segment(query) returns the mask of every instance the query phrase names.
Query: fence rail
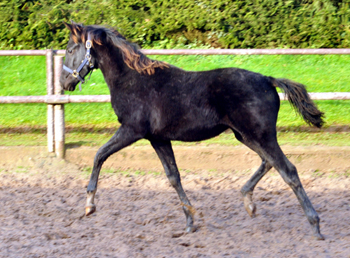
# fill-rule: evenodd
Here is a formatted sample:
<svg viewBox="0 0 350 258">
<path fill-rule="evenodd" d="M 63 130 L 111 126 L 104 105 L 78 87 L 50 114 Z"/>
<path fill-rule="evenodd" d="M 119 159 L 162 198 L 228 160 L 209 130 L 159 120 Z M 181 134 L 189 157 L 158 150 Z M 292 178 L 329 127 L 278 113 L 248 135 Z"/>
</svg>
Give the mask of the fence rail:
<svg viewBox="0 0 350 258">
<path fill-rule="evenodd" d="M 64 109 L 64 104 L 75 103 L 110 102 L 110 95 L 63 95 L 63 91 L 59 83 L 59 77 L 62 69 L 64 50 L 55 50 L 49 49 L 47 50 L 0 50 L 0 56 L 46 56 L 47 95 L 41 96 L 0 96 L 0 104 L 13 103 L 43 103 L 47 104 L 47 128 L 48 152 L 56 152 L 57 157 L 64 158 L 65 154 Z M 350 55 L 350 49 L 168 49 L 146 49 L 140 51 L 147 55 Z M 350 92 L 332 92 L 330 93 L 309 93 L 311 98 L 315 100 L 339 100 L 350 99 Z M 282 93 L 278 94 L 282 100 L 285 99 L 285 95 Z"/>
<path fill-rule="evenodd" d="M 36 103 L 57 104 L 80 103 L 102 103 L 111 102 L 110 95 L 44 95 L 40 96 L 0 96 L 0 104 L 11 104 Z M 311 99 L 316 100 L 350 100 L 350 92 L 333 92 L 329 93 L 309 93 Z M 285 93 L 279 93 L 280 100 L 285 100 Z"/>
<path fill-rule="evenodd" d="M 16 104 L 31 103 L 36 103 L 57 104 L 80 103 L 97 103 L 110 102 L 110 95 L 42 95 L 40 96 L 0 96 L 0 104 L 8 104 L 12 103 Z"/>
</svg>

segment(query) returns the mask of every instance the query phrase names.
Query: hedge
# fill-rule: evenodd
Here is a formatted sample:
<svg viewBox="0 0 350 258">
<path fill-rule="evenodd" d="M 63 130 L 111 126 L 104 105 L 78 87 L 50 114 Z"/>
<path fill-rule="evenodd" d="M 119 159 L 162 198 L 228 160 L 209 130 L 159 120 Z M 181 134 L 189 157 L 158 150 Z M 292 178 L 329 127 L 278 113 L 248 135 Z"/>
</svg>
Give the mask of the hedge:
<svg viewBox="0 0 350 258">
<path fill-rule="evenodd" d="M 124 36 L 144 47 L 155 47 L 162 48 L 185 47 L 196 45 L 204 45 L 220 48 L 350 48 L 350 0 L 248 0 L 244 1 L 214 0 L 199 0 L 195 1 L 183 0 L 147 0 L 143 1 L 129 0 L 35 0 L 30 1 L 20 0 L 0 0 L 0 49 L 43 49 L 50 48 L 61 49 L 66 45 L 69 35 L 63 24 L 71 20 L 85 24 L 101 24 L 117 28 Z"/>
</svg>

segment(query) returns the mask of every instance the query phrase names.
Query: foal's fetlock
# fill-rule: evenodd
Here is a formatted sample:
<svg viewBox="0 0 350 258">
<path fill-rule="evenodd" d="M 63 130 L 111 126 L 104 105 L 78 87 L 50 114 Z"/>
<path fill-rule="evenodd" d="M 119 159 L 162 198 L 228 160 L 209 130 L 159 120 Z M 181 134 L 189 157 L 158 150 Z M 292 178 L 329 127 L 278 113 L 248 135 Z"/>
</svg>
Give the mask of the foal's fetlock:
<svg viewBox="0 0 350 258">
<path fill-rule="evenodd" d="M 186 216 L 186 220 L 187 220 L 185 232 L 187 233 L 191 233 L 196 231 L 196 227 L 194 225 L 194 215 L 196 212 L 195 208 L 193 206 L 182 203 L 181 203 L 185 214 Z"/>
<path fill-rule="evenodd" d="M 193 213 L 192 216 L 187 216 L 187 213 L 186 215 L 187 219 L 187 223 L 185 231 L 187 233 L 191 233 L 196 231 L 197 229 L 197 228 L 194 224 L 194 222 Z"/>
<path fill-rule="evenodd" d="M 255 217 L 256 210 L 256 206 L 252 199 L 253 193 L 254 192 L 248 192 L 244 194 L 242 192 L 244 204 L 246 210 L 250 217 Z"/>
<path fill-rule="evenodd" d="M 321 234 L 320 230 L 319 221 L 319 217 L 317 216 L 315 216 L 315 218 L 313 222 L 312 223 L 310 222 L 314 232 L 313 233 L 315 239 L 318 240 L 325 240 L 324 236 Z"/>
<path fill-rule="evenodd" d="M 317 240 L 325 240 L 324 236 L 320 233 L 320 229 L 318 224 L 315 226 L 313 226 L 313 232 L 314 230 L 313 235 L 313 237 Z"/>
</svg>

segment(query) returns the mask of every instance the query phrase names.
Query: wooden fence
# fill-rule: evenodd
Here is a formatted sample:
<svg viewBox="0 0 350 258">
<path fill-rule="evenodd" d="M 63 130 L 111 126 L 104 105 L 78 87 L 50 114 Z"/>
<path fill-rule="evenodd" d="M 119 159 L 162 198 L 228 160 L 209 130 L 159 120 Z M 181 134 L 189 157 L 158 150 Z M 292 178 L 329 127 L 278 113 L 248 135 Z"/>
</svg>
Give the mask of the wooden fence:
<svg viewBox="0 0 350 258">
<path fill-rule="evenodd" d="M 43 103 L 47 104 L 47 144 L 49 152 L 55 152 L 58 158 L 65 158 L 65 135 L 64 104 L 73 103 L 100 102 L 110 102 L 110 95 L 63 95 L 63 91 L 60 85 L 59 80 L 60 74 L 62 70 L 64 50 L 0 50 L 0 56 L 46 56 L 47 95 L 43 96 L 0 96 L 0 104 L 11 103 Z M 145 55 L 324 55 L 333 54 L 350 55 L 350 49 L 204 49 L 174 49 L 168 50 L 163 49 L 159 50 L 141 50 Z M 311 99 L 321 100 L 350 99 L 350 92 L 334 92 L 330 93 L 310 93 Z M 281 92 L 280 97 L 283 100 L 285 96 Z"/>
</svg>

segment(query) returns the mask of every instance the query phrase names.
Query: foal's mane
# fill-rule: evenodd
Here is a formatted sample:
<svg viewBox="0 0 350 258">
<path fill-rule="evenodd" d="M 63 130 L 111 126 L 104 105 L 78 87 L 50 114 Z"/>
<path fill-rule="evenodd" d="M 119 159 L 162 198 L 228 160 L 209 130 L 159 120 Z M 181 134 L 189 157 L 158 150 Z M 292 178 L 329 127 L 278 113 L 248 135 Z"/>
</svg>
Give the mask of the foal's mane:
<svg viewBox="0 0 350 258">
<path fill-rule="evenodd" d="M 155 68 L 168 68 L 169 66 L 167 63 L 150 59 L 140 51 L 137 45 L 129 42 L 120 34 L 117 30 L 96 25 L 86 26 L 82 26 L 73 23 L 71 30 L 73 37 L 74 41 L 79 39 L 74 39 L 74 34 L 76 35 L 80 32 L 82 42 L 85 43 L 88 33 L 91 35 L 91 39 L 94 44 L 102 45 L 107 44 L 111 44 L 119 48 L 122 54 L 125 64 L 132 69 L 133 69 L 142 74 L 147 74 L 151 75 L 155 73 Z M 105 38 L 101 36 L 106 34 Z"/>
</svg>

